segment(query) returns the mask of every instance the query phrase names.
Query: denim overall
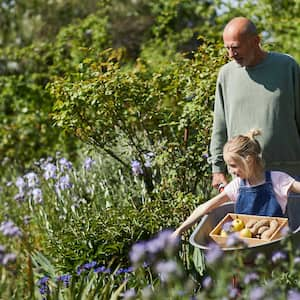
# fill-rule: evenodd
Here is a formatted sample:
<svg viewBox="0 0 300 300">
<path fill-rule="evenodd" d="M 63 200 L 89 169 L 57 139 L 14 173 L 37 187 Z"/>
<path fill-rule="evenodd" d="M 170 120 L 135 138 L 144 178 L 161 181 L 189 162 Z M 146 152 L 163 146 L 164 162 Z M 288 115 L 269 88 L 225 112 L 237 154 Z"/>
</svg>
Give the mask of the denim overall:
<svg viewBox="0 0 300 300">
<path fill-rule="evenodd" d="M 276 199 L 272 184 L 271 175 L 268 170 L 265 174 L 266 179 L 264 184 L 252 187 L 246 186 L 246 182 L 244 179 L 242 180 L 239 188 L 239 195 L 235 207 L 235 212 L 239 214 L 247 214 L 263 216 L 283 217 L 282 210 Z"/>
</svg>

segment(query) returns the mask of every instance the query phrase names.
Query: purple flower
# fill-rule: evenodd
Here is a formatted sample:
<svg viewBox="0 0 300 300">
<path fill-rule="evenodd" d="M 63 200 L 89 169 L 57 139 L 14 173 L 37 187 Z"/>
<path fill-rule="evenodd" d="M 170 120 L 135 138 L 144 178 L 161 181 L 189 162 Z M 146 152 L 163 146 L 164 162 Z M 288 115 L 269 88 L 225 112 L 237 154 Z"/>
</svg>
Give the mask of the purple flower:
<svg viewBox="0 0 300 300">
<path fill-rule="evenodd" d="M 208 290 L 212 287 L 213 283 L 213 281 L 211 277 L 209 276 L 207 276 L 207 278 L 206 276 L 202 282 L 202 286 L 203 284 L 204 289 Z"/>
<path fill-rule="evenodd" d="M 43 202 L 43 198 L 41 189 L 39 188 L 35 188 L 32 190 L 32 194 L 33 200 L 36 204 L 41 203 Z"/>
<path fill-rule="evenodd" d="M 298 266 L 300 265 L 300 257 L 298 256 L 294 258 L 294 264 Z"/>
<path fill-rule="evenodd" d="M 239 290 L 236 288 L 234 288 L 231 286 L 230 285 L 228 293 L 229 299 L 236 299 L 239 293 Z"/>
<path fill-rule="evenodd" d="M 68 189 L 72 187 L 72 183 L 70 181 L 69 175 L 67 174 L 63 176 L 61 176 L 56 184 L 57 191 L 58 190 L 64 190 Z"/>
<path fill-rule="evenodd" d="M 19 193 L 14 196 L 14 200 L 21 202 L 23 202 L 25 199 L 25 194 L 22 192 Z"/>
<path fill-rule="evenodd" d="M 111 271 L 111 269 L 109 268 L 104 267 L 106 266 L 101 266 L 94 268 L 94 272 L 97 273 L 110 273 Z"/>
<path fill-rule="evenodd" d="M 216 262 L 223 256 L 223 252 L 219 245 L 213 242 L 209 244 L 209 248 L 206 250 L 205 257 L 208 264 L 212 264 Z"/>
<path fill-rule="evenodd" d="M 144 166 L 148 168 L 152 167 L 151 166 L 151 163 L 154 156 L 154 153 L 152 152 L 148 152 L 150 153 L 147 153 L 143 155 L 145 160 Z"/>
<path fill-rule="evenodd" d="M 11 221 L 9 220 L 10 221 L 5 221 L 1 223 L 0 227 L 0 231 L 4 234 L 3 235 L 10 237 L 18 237 L 22 236 L 21 230 Z"/>
<path fill-rule="evenodd" d="M 222 229 L 228 233 L 231 232 L 232 226 L 232 222 L 230 221 L 231 222 L 227 222 L 223 224 Z"/>
<path fill-rule="evenodd" d="M 249 296 L 249 300 L 260 300 L 264 299 L 265 293 L 265 289 L 261 287 L 257 287 L 253 288 L 250 292 Z"/>
<path fill-rule="evenodd" d="M 130 299 L 134 299 L 136 297 L 136 293 L 134 288 L 132 288 L 124 292 L 122 296 L 124 297 L 122 298 L 128 300 Z"/>
<path fill-rule="evenodd" d="M 137 176 L 143 174 L 143 172 L 140 162 L 136 160 L 134 160 L 131 162 L 131 166 L 132 170 L 134 176 Z"/>
<path fill-rule="evenodd" d="M 247 285 L 254 281 L 260 280 L 259 279 L 259 278 L 258 274 L 253 272 L 254 273 L 249 273 L 245 275 L 244 279 L 244 283 Z"/>
<path fill-rule="evenodd" d="M 95 159 L 94 161 L 91 157 L 87 157 L 84 162 L 83 168 L 88 171 L 88 169 L 89 171 L 96 162 L 95 161 Z"/>
<path fill-rule="evenodd" d="M 23 223 L 26 225 L 28 225 L 31 219 L 31 216 L 27 215 L 26 214 L 23 218 Z"/>
<path fill-rule="evenodd" d="M 26 187 L 26 183 L 24 179 L 22 177 L 18 177 L 16 180 L 15 184 L 18 188 L 20 192 L 24 192 L 23 191 Z"/>
<path fill-rule="evenodd" d="M 57 277 L 57 280 L 58 282 L 62 282 L 64 286 L 65 287 L 69 287 L 71 278 L 72 278 L 72 275 L 68 274 L 64 275 L 62 275 Z"/>
<path fill-rule="evenodd" d="M 288 291 L 287 300 L 300 300 L 300 292 L 295 290 L 290 290 Z"/>
<path fill-rule="evenodd" d="M 282 228 L 280 232 L 282 236 L 287 236 L 292 232 L 290 228 L 287 226 L 286 226 Z"/>
<path fill-rule="evenodd" d="M 50 290 L 48 286 L 49 277 L 45 276 L 44 277 L 40 279 L 37 283 L 38 287 L 39 287 L 40 293 L 41 295 L 45 295 L 50 293 Z"/>
<path fill-rule="evenodd" d="M 229 235 L 226 242 L 226 246 L 229 247 L 236 247 L 240 246 L 244 247 L 248 245 L 240 238 L 236 232 L 233 233 L 229 234 Z"/>
<path fill-rule="evenodd" d="M 12 253 L 6 253 L 2 258 L 2 265 L 5 266 L 11 263 L 14 263 L 16 260 L 16 256 L 17 258 L 16 254 Z"/>
<path fill-rule="evenodd" d="M 47 180 L 51 179 L 55 179 L 56 177 L 57 167 L 52 163 L 47 163 L 44 167 L 43 165 L 44 172 L 43 177 Z"/>
<path fill-rule="evenodd" d="M 164 251 L 171 251 L 178 247 L 179 240 L 177 239 L 172 238 L 172 235 L 173 231 L 169 230 L 162 230 L 164 231 L 159 232 L 155 237 L 147 242 L 147 251 L 150 253 L 155 254 Z"/>
<path fill-rule="evenodd" d="M 145 258 L 146 252 L 146 243 L 144 242 L 140 242 L 133 245 L 129 254 L 131 262 L 134 264 L 142 262 Z"/>
<path fill-rule="evenodd" d="M 285 253 L 281 251 L 276 251 L 278 252 L 274 252 L 272 256 L 272 262 L 275 264 L 280 263 L 282 261 L 286 260 L 287 257 Z"/>
<path fill-rule="evenodd" d="M 169 281 L 170 278 L 175 275 L 180 275 L 181 273 L 176 262 L 172 260 L 167 260 L 169 261 L 159 261 L 156 266 L 155 268 L 157 273 L 158 273 L 162 281 L 165 282 Z"/>
<path fill-rule="evenodd" d="M 95 267 L 96 267 L 97 263 L 98 262 L 93 261 L 92 262 L 86 263 L 82 265 L 77 268 L 77 274 L 79 275 L 84 271 L 89 270 Z"/>
<path fill-rule="evenodd" d="M 72 163 L 65 158 L 61 158 L 59 161 L 60 166 L 60 170 L 63 172 L 65 170 L 71 170 L 72 168 Z"/>
<path fill-rule="evenodd" d="M 37 185 L 39 184 L 39 180 L 37 174 L 33 172 L 30 172 L 25 175 L 24 174 L 24 178 L 28 181 L 27 182 L 29 188 L 33 188 Z"/>
<path fill-rule="evenodd" d="M 128 273 L 131 273 L 133 270 L 133 268 L 131 267 L 127 268 L 121 268 L 116 271 L 116 275 L 122 274 L 126 273 L 124 274 Z"/>
</svg>

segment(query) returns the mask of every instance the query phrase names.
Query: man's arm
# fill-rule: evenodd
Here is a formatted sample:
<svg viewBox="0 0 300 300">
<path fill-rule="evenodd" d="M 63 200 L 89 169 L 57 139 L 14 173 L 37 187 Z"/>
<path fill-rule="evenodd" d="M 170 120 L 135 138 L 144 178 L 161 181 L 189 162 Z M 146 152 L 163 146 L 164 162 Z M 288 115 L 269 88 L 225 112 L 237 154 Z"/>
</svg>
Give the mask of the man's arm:
<svg viewBox="0 0 300 300">
<path fill-rule="evenodd" d="M 215 99 L 214 110 L 214 115 L 212 135 L 211 140 L 210 147 L 210 151 L 211 157 L 210 155 L 209 161 L 212 165 L 213 178 L 212 179 L 212 186 L 217 189 L 219 185 L 222 184 L 226 185 L 227 183 L 226 176 L 225 178 L 226 168 L 225 163 L 223 159 L 223 147 L 227 140 L 227 126 L 225 116 L 224 105 L 224 101 L 221 83 L 220 81 L 221 75 L 219 74 L 216 87 Z"/>
</svg>

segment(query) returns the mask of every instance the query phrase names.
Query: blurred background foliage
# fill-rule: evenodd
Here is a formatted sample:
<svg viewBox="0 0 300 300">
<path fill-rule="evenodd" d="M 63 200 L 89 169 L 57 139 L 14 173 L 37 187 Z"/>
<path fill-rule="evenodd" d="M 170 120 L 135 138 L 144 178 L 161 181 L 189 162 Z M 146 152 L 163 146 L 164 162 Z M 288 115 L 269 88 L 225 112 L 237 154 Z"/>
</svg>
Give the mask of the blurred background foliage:
<svg viewBox="0 0 300 300">
<path fill-rule="evenodd" d="M 0 153 L 3 160 L 16 164 L 21 171 L 27 168 L 32 161 L 47 155 L 53 155 L 58 150 L 75 159 L 84 142 L 92 145 L 104 151 L 129 170 L 129 160 L 135 158 L 142 161 L 142 155 L 149 150 L 159 155 L 157 161 L 166 167 L 167 173 L 172 174 L 172 169 L 183 170 L 187 167 L 191 168 L 190 178 L 186 178 L 186 171 L 176 178 L 177 182 L 191 180 L 188 186 L 181 189 L 194 192 L 200 177 L 205 177 L 209 169 L 204 158 L 209 141 L 214 95 L 214 83 L 218 69 L 227 59 L 223 56 L 221 36 L 222 27 L 233 16 L 244 15 L 253 19 L 262 33 L 263 41 L 269 48 L 289 53 L 299 61 L 299 19 L 300 5 L 298 0 L 292 1 L 245 1 L 113 0 L 107 1 L 47 0 L 2 0 L 0 8 L 0 106 L 0 130 L 2 138 L 0 142 Z M 123 136 L 124 148 L 118 154 L 115 149 L 119 136 Z M 164 170 L 156 170 L 156 177 L 161 180 Z M 148 182 L 147 188 L 151 191 L 154 187 Z"/>
</svg>

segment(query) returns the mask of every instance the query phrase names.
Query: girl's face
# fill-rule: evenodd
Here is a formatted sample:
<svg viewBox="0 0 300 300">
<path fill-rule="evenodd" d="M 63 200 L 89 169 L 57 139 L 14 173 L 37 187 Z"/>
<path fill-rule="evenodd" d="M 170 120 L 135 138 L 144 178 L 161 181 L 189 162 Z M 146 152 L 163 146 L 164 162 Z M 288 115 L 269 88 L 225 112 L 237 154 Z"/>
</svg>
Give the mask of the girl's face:
<svg viewBox="0 0 300 300">
<path fill-rule="evenodd" d="M 228 155 L 224 155 L 224 159 L 229 169 L 229 172 L 235 176 L 236 176 L 242 179 L 247 179 L 247 173 L 245 167 L 245 166 L 241 160 L 237 160 Z"/>
</svg>

